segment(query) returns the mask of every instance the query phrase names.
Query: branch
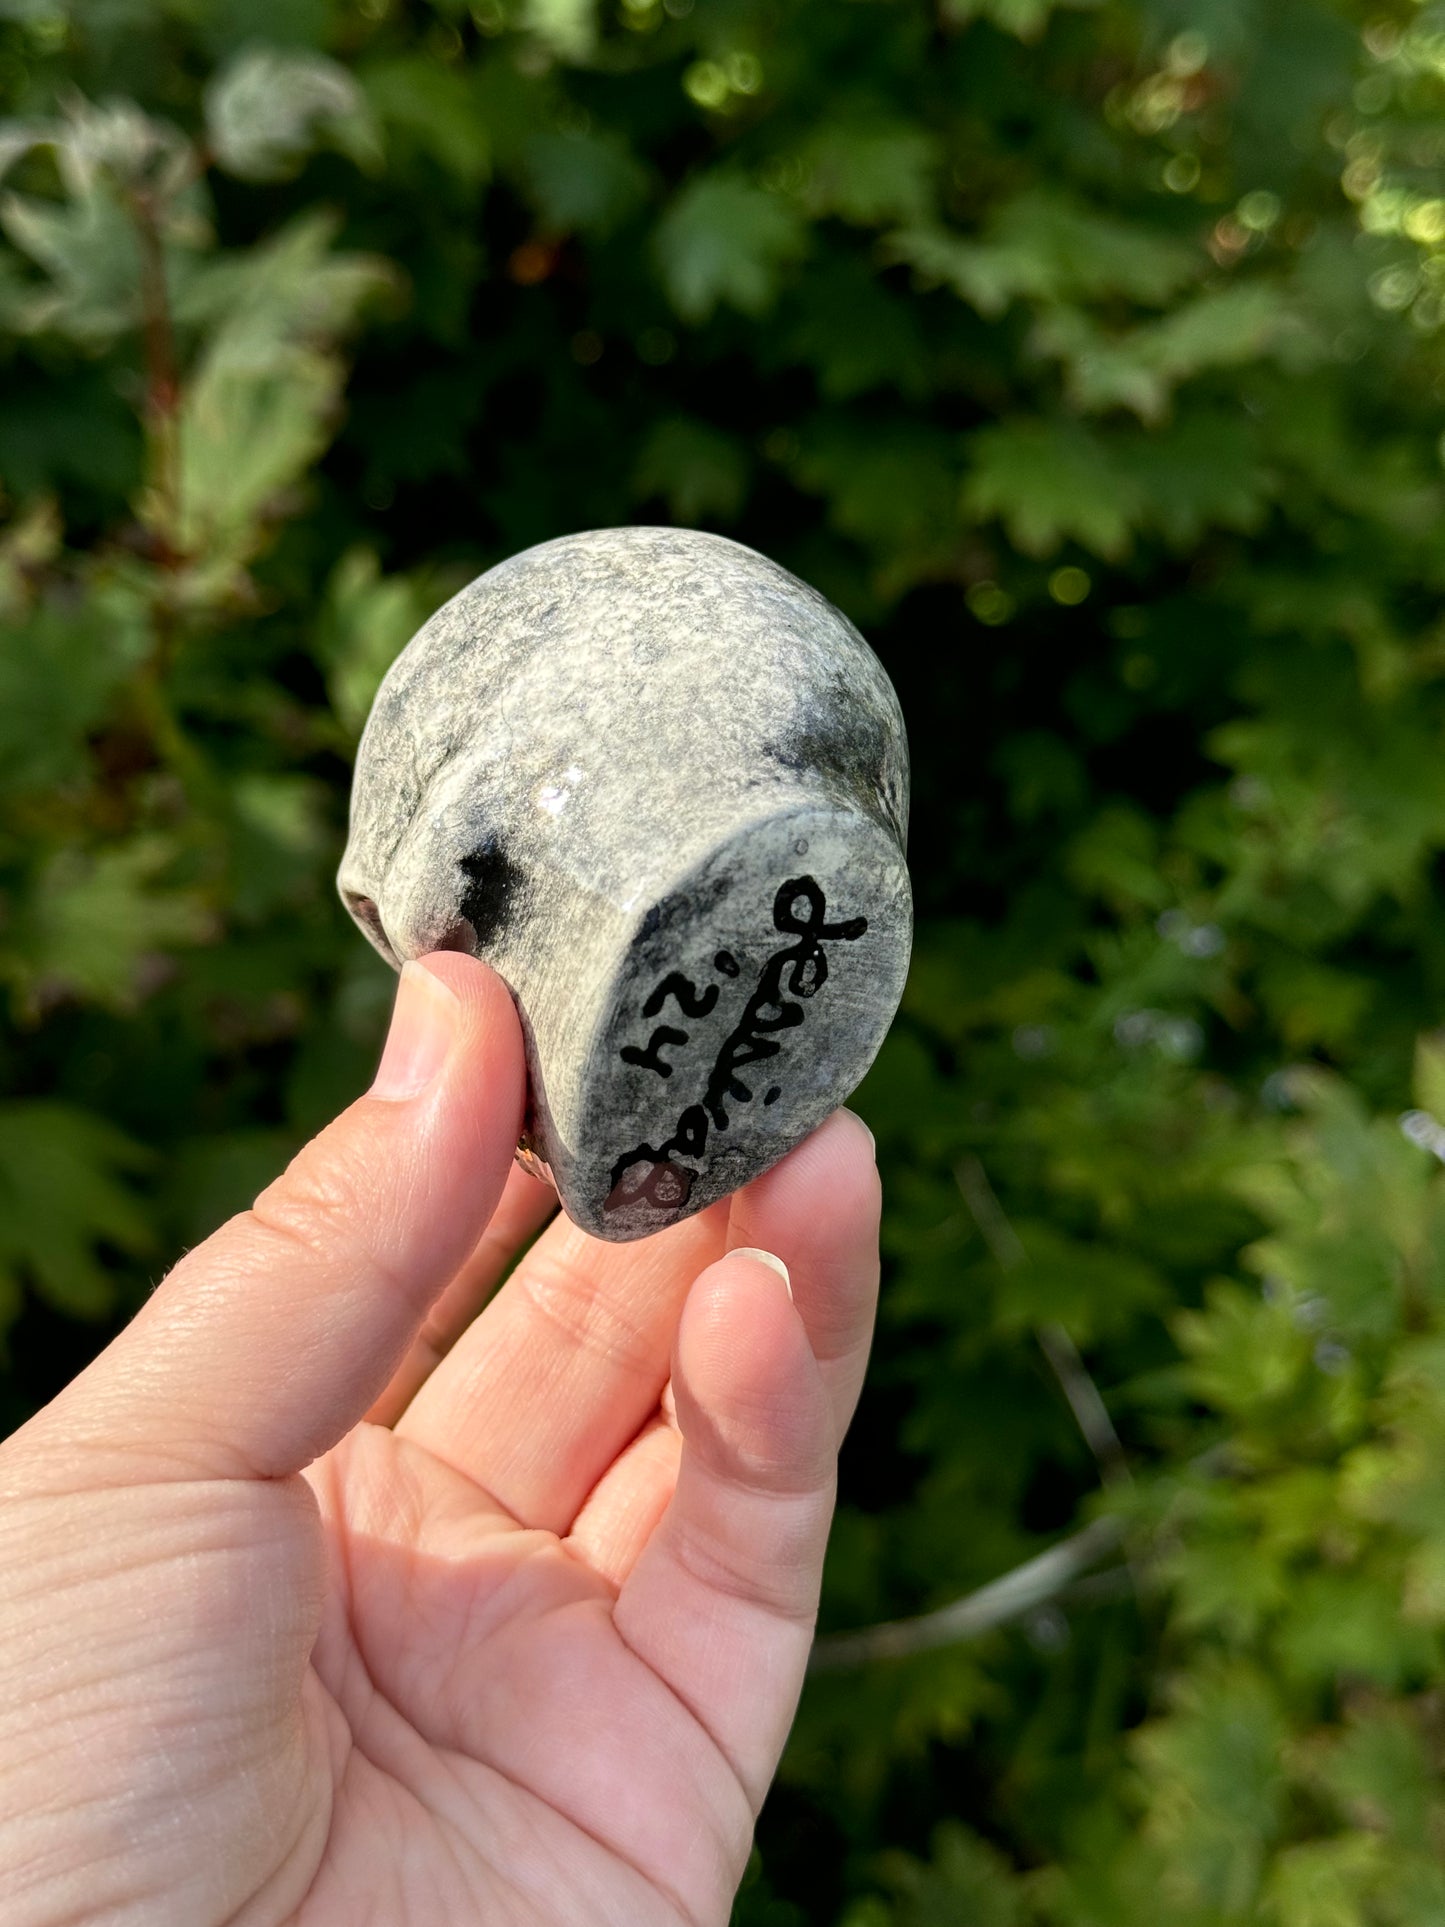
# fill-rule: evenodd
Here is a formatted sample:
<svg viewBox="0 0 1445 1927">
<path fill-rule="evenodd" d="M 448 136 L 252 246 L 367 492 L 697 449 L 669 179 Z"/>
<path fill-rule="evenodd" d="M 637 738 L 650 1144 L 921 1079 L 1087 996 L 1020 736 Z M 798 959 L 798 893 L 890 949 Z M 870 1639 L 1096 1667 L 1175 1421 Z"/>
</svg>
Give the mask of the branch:
<svg viewBox="0 0 1445 1927">
<path fill-rule="evenodd" d="M 1061 1324 L 1051 1321 L 1037 1328 L 1035 1336 L 1069 1405 L 1078 1428 L 1095 1459 L 1104 1484 L 1115 1486 L 1132 1484 L 1123 1448 L 1103 1399 L 1072 1337 Z M 995 1193 L 980 1159 L 970 1154 L 957 1165 L 954 1178 L 985 1242 L 1002 1270 L 1011 1272 L 1025 1262 L 1026 1254 Z"/>
<path fill-rule="evenodd" d="M 1121 1543 L 1122 1531 L 1117 1519 L 1105 1517 L 977 1590 L 927 1615 L 826 1637 L 816 1642 L 809 1661 L 809 1673 L 852 1669 L 880 1659 L 910 1655 L 969 1640 L 1016 1619 L 1065 1590 L 1085 1570 Z"/>
</svg>

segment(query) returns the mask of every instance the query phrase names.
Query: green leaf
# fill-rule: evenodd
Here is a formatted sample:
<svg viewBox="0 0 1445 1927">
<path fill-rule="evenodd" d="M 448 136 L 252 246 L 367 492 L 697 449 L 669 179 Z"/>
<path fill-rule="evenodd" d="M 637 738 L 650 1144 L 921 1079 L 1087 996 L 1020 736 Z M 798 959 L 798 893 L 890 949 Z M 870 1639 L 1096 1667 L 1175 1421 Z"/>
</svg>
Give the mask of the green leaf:
<svg viewBox="0 0 1445 1927">
<path fill-rule="evenodd" d="M 720 304 L 728 304 L 751 316 L 764 313 L 775 299 L 784 270 L 803 255 L 807 234 L 802 217 L 786 202 L 732 173 L 717 172 L 695 177 L 678 194 L 657 226 L 656 245 L 664 285 L 675 308 L 686 319 L 697 323 L 708 318 Z"/>
<path fill-rule="evenodd" d="M 984 316 L 998 317 L 1016 300 L 1052 303 L 1120 297 L 1152 306 L 1163 302 L 1200 273 L 1206 261 L 1191 248 L 1149 227 L 1126 220 L 1051 189 L 1033 189 L 1005 204 L 991 218 L 980 241 L 968 241 L 933 225 L 907 228 L 891 237 L 892 252 L 927 278 L 949 286 Z"/>
<path fill-rule="evenodd" d="M 1267 1889 L 1268 1917 L 1280 1927 L 1357 1927 L 1365 1919 L 1379 1917 L 1370 1903 L 1383 1874 L 1389 1886 L 1389 1862 L 1383 1843 L 1364 1834 L 1345 1834 L 1332 1839 L 1303 1842 L 1284 1850 L 1272 1868 Z"/>
<path fill-rule="evenodd" d="M 361 90 L 345 68 L 319 54 L 256 45 L 237 54 L 208 85 L 205 96 L 206 127 L 216 163 L 241 179 L 262 182 L 287 180 L 296 174 L 311 151 L 323 141 L 370 165 L 379 159 L 375 130 Z"/>
<path fill-rule="evenodd" d="M 1280 1824 L 1285 1786 L 1280 1757 L 1287 1726 L 1271 1682 L 1247 1665 L 1222 1666 L 1215 1663 L 1176 1687 L 1177 1710 L 1141 1729 L 1134 1748 L 1145 1775 L 1149 1802 L 1146 1830 L 1168 1855 L 1169 1885 L 1175 1902 L 1224 1919 L 1247 1917 L 1259 1889 L 1268 1850 Z"/>
<path fill-rule="evenodd" d="M 1415 1044 L 1413 1094 L 1416 1102 L 1421 1108 L 1438 1119 L 1445 1120 L 1445 1034 L 1438 1031 L 1419 1036 Z"/>
<path fill-rule="evenodd" d="M 620 140 L 576 131 L 536 134 L 522 148 L 521 166 L 530 194 L 547 229 L 555 233 L 580 232 L 602 236 L 614 229 L 640 205 L 648 190 L 649 175 Z"/>
<path fill-rule="evenodd" d="M 1162 419 L 1178 385 L 1200 373 L 1256 361 L 1267 355 L 1284 336 L 1293 317 L 1275 290 L 1261 285 L 1244 285 L 1201 293 L 1163 318 L 1118 337 L 1095 327 L 1078 311 L 1066 308 L 1048 317 L 1037 330 L 1036 346 L 1065 365 L 1070 398 L 1081 411 L 1099 411 L 1126 406 L 1148 423 Z"/>
<path fill-rule="evenodd" d="M 1341 1817 L 1382 1834 L 1389 1834 L 1405 1847 L 1429 1849 L 1433 1779 L 1426 1760 L 1423 1735 L 1408 1712 L 1400 1708 L 1362 1709 L 1322 1762 L 1320 1777 L 1339 1806 Z"/>
<path fill-rule="evenodd" d="M 851 262 L 829 264 L 809 274 L 789 306 L 790 322 L 784 340 L 785 352 L 814 370 L 821 394 L 828 400 L 847 401 L 876 388 L 889 388 L 912 400 L 922 399 L 929 387 L 927 348 L 915 304 L 884 288 L 874 275 Z"/>
<path fill-rule="evenodd" d="M 491 138 L 477 89 L 468 76 L 422 55 L 372 61 L 360 70 L 358 78 L 370 108 L 383 127 L 400 133 L 411 145 L 425 153 L 452 179 L 471 189 L 485 181 L 491 172 Z"/>
<path fill-rule="evenodd" d="M 898 568 L 911 558 L 932 559 L 951 548 L 957 536 L 958 444 L 956 437 L 922 424 L 897 423 L 881 432 L 869 422 L 845 416 L 822 419 L 808 432 L 796 468 L 803 485 L 825 496 L 835 525 L 871 547 L 883 564 Z"/>
<path fill-rule="evenodd" d="M 1080 424 L 1058 421 L 1013 421 L 977 432 L 970 440 L 970 472 L 962 493 L 965 510 L 979 520 L 1001 519 L 1015 545 L 1026 554 L 1050 555 L 1070 539 L 1110 560 L 1125 555 L 1146 512 L 1146 496 L 1108 445 Z"/>
<path fill-rule="evenodd" d="M 1393 1574 L 1377 1573 L 1315 1572 L 1297 1580 L 1291 1588 L 1288 1606 L 1276 1638 L 1281 1664 L 1288 1675 L 1328 1687 L 1340 1680 L 1358 1680 L 1395 1690 L 1408 1678 L 1428 1673 L 1439 1663 L 1436 1642 L 1430 1631 L 1401 1618 L 1399 1585 Z"/>
<path fill-rule="evenodd" d="M 968 1927 L 1014 1927 L 1025 1919 L 1021 1881 L 1002 1855 L 963 1824 L 949 1821 L 935 1830 L 926 1862 L 902 1853 L 888 1854 L 880 1863 L 880 1873 L 896 1897 L 896 1905 L 886 1917 L 887 1927 L 952 1927 L 953 1923 L 968 1923 Z"/>
<path fill-rule="evenodd" d="M 149 1219 L 129 1181 L 153 1162 L 148 1153 L 106 1121 L 79 1107 L 50 1101 L 32 1100 L 0 1104 L 0 1325 L 14 1312 L 21 1286 L 30 1286 L 53 1304 L 74 1316 L 97 1317 L 112 1307 L 116 1289 L 102 1256 L 105 1246 L 135 1257 L 149 1252 L 155 1245 Z"/>
<path fill-rule="evenodd" d="M 802 199 L 813 216 L 834 215 L 863 227 L 891 222 L 911 223 L 923 218 L 931 198 L 930 183 L 939 156 L 936 139 L 915 124 L 904 121 L 840 119 L 823 123 L 795 156 L 803 171 Z"/>
<path fill-rule="evenodd" d="M 52 1002 L 57 996 L 78 996 L 121 1009 L 131 1007 L 144 993 L 146 979 L 166 951 L 202 942 L 215 935 L 214 918 L 196 890 L 167 880 L 175 858 L 175 844 L 160 834 L 142 834 L 114 847 L 93 852 L 66 850 L 48 859 L 33 879 L 0 952 L 0 968 L 30 997 Z"/>
<path fill-rule="evenodd" d="M 676 521 L 687 526 L 710 518 L 724 522 L 734 519 L 746 495 L 750 467 L 745 446 L 734 437 L 694 418 L 671 417 L 658 424 L 643 443 L 633 485 L 640 501 L 660 495 Z"/>
<path fill-rule="evenodd" d="M 142 661 L 151 645 L 143 614 L 132 597 L 106 592 L 97 584 L 86 602 L 64 593 L 49 595 L 24 614 L 11 614 L 6 623 L 6 645 L 0 649 L 0 796 L 77 783 L 90 772 L 87 738 L 107 716 L 120 689 Z"/>
<path fill-rule="evenodd" d="M 1139 519 L 1176 549 L 1191 550 L 1211 527 L 1252 533 L 1262 525 L 1276 489 L 1253 424 L 1246 418 L 1200 407 L 1184 412 L 1166 428 L 1148 436 L 1136 436 L 1120 446 L 1118 459 L 1139 506 Z"/>
<path fill-rule="evenodd" d="M 412 577 L 400 575 L 383 576 L 375 551 L 357 546 L 339 561 L 328 583 L 317 636 L 317 650 L 325 669 L 331 704 L 346 733 L 353 741 L 358 739 L 380 682 L 397 654 L 432 611 L 432 603 Z"/>
<path fill-rule="evenodd" d="M 234 780 L 228 799 L 230 817 L 228 847 L 232 873 L 230 906 L 237 921 L 258 921 L 293 903 L 315 901 L 330 879 L 323 877 L 333 852 L 326 815 L 326 790 L 317 780 L 303 775 L 251 772 Z"/>
</svg>

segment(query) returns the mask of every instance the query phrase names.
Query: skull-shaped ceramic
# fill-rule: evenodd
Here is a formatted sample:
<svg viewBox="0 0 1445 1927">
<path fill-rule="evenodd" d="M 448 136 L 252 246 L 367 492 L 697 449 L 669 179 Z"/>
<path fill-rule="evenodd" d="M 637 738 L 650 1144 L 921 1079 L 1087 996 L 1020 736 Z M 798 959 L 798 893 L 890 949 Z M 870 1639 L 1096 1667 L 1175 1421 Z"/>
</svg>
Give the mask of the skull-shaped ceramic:
<svg viewBox="0 0 1445 1927">
<path fill-rule="evenodd" d="M 380 688 L 359 749 L 340 892 L 362 930 L 392 964 L 446 947 L 485 956 L 514 992 L 527 1044 L 531 1104 L 519 1156 L 552 1175 L 567 1213 L 587 1231 L 614 1241 L 642 1236 L 723 1197 L 776 1161 L 850 1094 L 874 1058 L 901 996 L 911 942 L 911 900 L 904 856 L 909 771 L 902 717 L 887 675 L 854 627 L 813 589 L 753 551 L 720 537 L 672 529 L 625 528 L 566 537 L 527 551 L 479 577 L 441 609 L 402 652 Z"/>
</svg>

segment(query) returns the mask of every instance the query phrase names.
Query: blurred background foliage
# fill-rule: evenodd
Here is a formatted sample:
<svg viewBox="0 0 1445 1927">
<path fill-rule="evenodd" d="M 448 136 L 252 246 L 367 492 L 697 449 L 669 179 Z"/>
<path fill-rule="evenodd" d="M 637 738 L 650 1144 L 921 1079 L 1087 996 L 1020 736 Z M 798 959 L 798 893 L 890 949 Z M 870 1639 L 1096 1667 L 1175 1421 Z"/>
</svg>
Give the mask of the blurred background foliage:
<svg viewBox="0 0 1445 1927">
<path fill-rule="evenodd" d="M 1445 948 L 1445 5 L 1392 0 L 59 0 L 0 0 L 0 987 L 0 1418 L 13 1425 L 85 1361 L 173 1256 L 240 1205 L 369 1075 L 391 982 L 333 899 L 351 751 L 379 674 L 422 617 L 480 567 L 561 531 L 633 520 L 699 523 L 756 544 L 835 597 L 875 642 L 904 698 L 916 760 L 917 961 L 897 1029 L 858 1101 L 877 1131 L 888 1184 L 885 1299 L 874 1372 L 846 1458 L 818 1664 L 737 1912 L 742 1927 L 1440 1927 L 1445 1904 Z"/>
</svg>

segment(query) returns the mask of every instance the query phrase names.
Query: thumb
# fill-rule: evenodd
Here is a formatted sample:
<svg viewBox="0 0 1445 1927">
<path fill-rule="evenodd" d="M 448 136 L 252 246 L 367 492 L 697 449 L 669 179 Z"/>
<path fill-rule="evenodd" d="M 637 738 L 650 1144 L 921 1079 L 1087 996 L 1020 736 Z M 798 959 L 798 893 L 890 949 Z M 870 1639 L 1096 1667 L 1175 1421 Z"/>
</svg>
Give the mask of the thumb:
<svg viewBox="0 0 1445 1927">
<path fill-rule="evenodd" d="M 124 1334 L 41 1417 L 116 1453 L 162 1459 L 183 1474 L 284 1476 L 313 1461 L 357 1423 L 386 1383 L 428 1309 L 475 1245 L 501 1194 L 518 1136 L 526 1081 L 520 1027 L 505 986 L 484 964 L 460 953 L 441 953 L 405 966 L 388 1038 L 373 1088 L 303 1149 L 276 1184 L 178 1264 Z"/>
</svg>

